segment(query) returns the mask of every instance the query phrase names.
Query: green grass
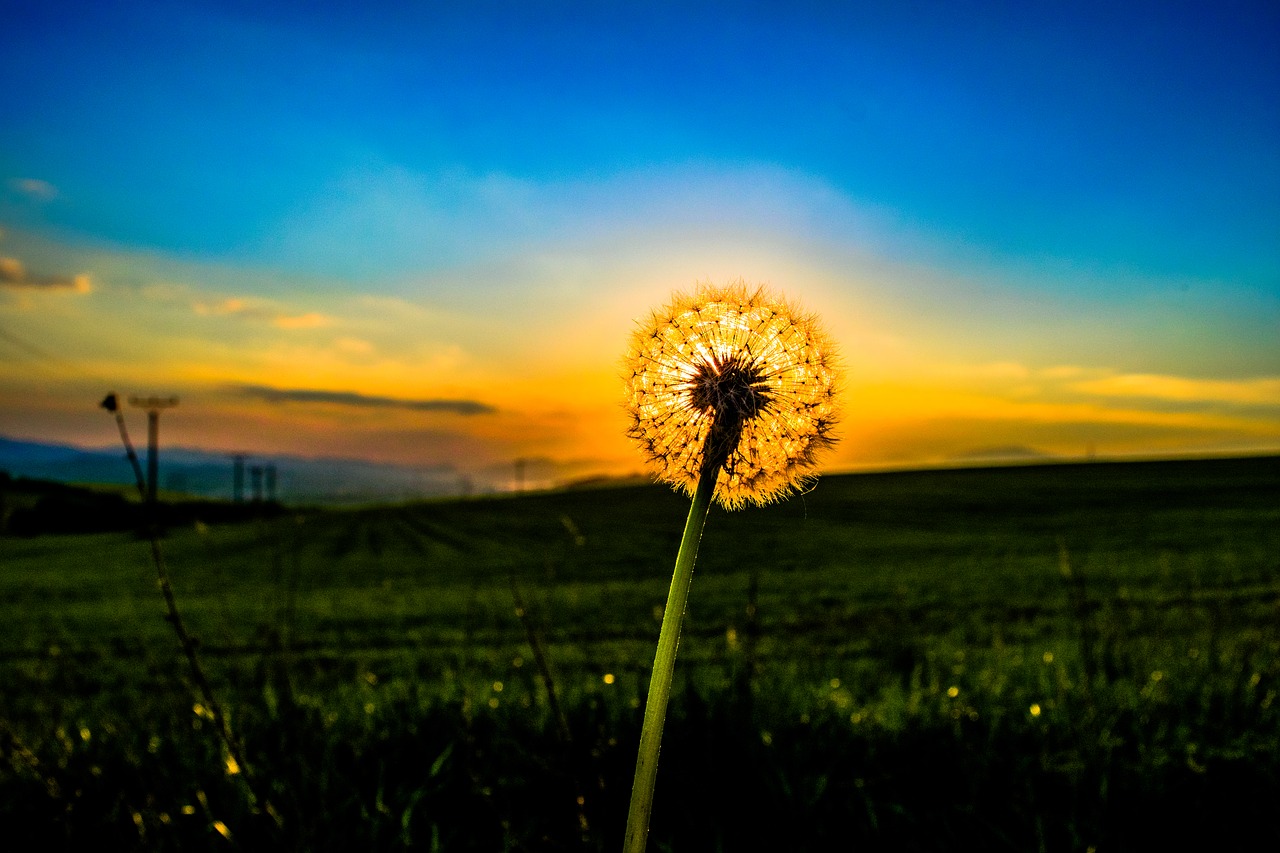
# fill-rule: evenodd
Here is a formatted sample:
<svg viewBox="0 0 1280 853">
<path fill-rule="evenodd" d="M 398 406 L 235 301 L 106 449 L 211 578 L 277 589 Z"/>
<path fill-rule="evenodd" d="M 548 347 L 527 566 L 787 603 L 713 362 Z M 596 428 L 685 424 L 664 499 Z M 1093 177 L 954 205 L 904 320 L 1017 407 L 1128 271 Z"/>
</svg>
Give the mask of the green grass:
<svg viewBox="0 0 1280 853">
<path fill-rule="evenodd" d="M 810 494 L 770 508 L 711 514 L 692 588 L 657 788 L 651 849 L 914 849 L 1103 850 L 1206 843 L 1228 848 L 1255 833 L 1280 842 L 1272 812 L 1280 787 L 1280 458 L 1112 464 L 827 477 Z M 252 766 L 284 817 L 283 830 L 250 811 L 206 719 L 193 712 L 194 693 L 157 590 L 146 543 L 122 534 L 0 539 L 0 820 L 23 846 L 222 849 L 219 820 L 237 844 L 295 849 L 608 850 L 620 847 L 647 675 L 687 500 L 654 486 L 342 511 L 301 511 L 264 522 L 170 530 L 164 546 L 181 609 Z M 535 663 L 530 631 L 548 660 L 571 738 L 562 738 Z M 514 611 L 512 580 L 528 605 L 524 621 Z"/>
</svg>

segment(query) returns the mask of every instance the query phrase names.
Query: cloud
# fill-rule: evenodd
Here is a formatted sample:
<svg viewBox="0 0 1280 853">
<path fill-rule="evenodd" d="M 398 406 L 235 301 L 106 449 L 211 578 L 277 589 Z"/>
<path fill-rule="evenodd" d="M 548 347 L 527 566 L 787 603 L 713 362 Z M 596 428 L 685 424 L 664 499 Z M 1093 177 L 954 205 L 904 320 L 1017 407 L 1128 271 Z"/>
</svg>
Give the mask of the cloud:
<svg viewBox="0 0 1280 853">
<path fill-rule="evenodd" d="M 490 414 L 497 411 L 494 407 L 481 401 L 462 399 L 407 399 L 361 394 L 357 392 L 333 391 L 314 389 L 284 389 L 261 385 L 243 384 L 230 386 L 231 390 L 240 395 L 273 403 L 318 403 L 347 406 L 357 408 L 394 408 L 418 411 L 445 412 L 464 415 Z"/>
<path fill-rule="evenodd" d="M 231 297 L 217 302 L 195 302 L 193 308 L 197 314 L 203 316 L 242 316 L 260 319 L 267 319 L 273 317 L 273 313 L 260 307 L 250 306 L 243 298 Z"/>
<path fill-rule="evenodd" d="M 277 316 L 272 323 L 278 328 L 288 330 L 318 328 L 330 325 L 333 319 L 315 312 L 309 312 L 304 314 L 295 316 Z"/>
<path fill-rule="evenodd" d="M 571 251 L 621 240 L 632 246 L 636 240 L 704 244 L 758 244 L 762 235 L 778 235 L 775 241 L 790 246 L 790 238 L 855 240 L 858 246 L 880 245 L 901 230 L 889 213 L 854 201 L 819 177 L 769 164 L 715 166 L 703 163 L 668 165 L 595 176 L 540 181 L 497 172 L 480 173 L 459 169 L 424 172 L 385 162 L 361 167 L 322 186 L 270 229 L 261 250 L 269 261 L 320 274 L 360 280 L 450 269 L 526 255 L 530 246 L 569 247 Z"/>
<path fill-rule="evenodd" d="M 18 259 L 11 257 L 0 257 L 0 286 L 52 290 L 72 290 L 78 293 L 89 293 L 93 288 L 88 274 L 78 274 L 73 276 L 37 274 L 28 271 Z"/>
<path fill-rule="evenodd" d="M 1267 377 L 1239 380 L 1211 379 L 1198 379 L 1167 375 L 1145 374 L 1120 374 L 1073 383 L 1069 386 L 1073 391 L 1102 396 L 1140 398 L 1182 402 L 1206 402 L 1248 405 L 1280 405 L 1280 378 Z"/>
<path fill-rule="evenodd" d="M 51 201 L 58 196 L 58 189 L 46 181 L 32 178 L 16 178 L 9 181 L 9 185 L 12 189 L 25 196 L 36 201 L 43 202 Z"/>
<path fill-rule="evenodd" d="M 259 320 L 268 321 L 277 328 L 284 330 L 313 329 L 331 325 L 333 321 L 331 317 L 315 312 L 308 312 L 297 315 L 286 315 L 259 300 L 250 301 L 240 297 L 229 297 L 215 302 L 194 302 L 193 309 L 199 316 L 232 317 L 239 317 L 250 320 Z"/>
<path fill-rule="evenodd" d="M 334 343 L 336 348 L 342 352 L 353 355 L 368 355 L 373 353 L 375 349 L 372 343 L 364 339 L 349 337 L 343 337 L 338 339 Z"/>
</svg>

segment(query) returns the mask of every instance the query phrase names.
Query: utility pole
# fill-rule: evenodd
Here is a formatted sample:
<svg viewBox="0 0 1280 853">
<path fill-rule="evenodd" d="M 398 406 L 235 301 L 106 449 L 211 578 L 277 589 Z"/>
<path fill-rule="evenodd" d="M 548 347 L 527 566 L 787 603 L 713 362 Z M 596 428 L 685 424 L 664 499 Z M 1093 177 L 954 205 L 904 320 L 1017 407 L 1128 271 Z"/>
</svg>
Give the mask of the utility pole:
<svg viewBox="0 0 1280 853">
<path fill-rule="evenodd" d="M 147 492 L 145 501 L 152 510 L 156 507 L 158 475 L 158 429 L 159 415 L 162 410 L 176 406 L 180 400 L 175 396 L 166 398 L 154 397 L 141 398 L 129 397 L 130 405 L 147 410 L 148 418 Z"/>
<path fill-rule="evenodd" d="M 244 469 L 246 457 L 244 454 L 234 454 L 232 458 L 233 460 L 233 503 L 238 504 L 243 503 L 244 473 Z"/>
</svg>

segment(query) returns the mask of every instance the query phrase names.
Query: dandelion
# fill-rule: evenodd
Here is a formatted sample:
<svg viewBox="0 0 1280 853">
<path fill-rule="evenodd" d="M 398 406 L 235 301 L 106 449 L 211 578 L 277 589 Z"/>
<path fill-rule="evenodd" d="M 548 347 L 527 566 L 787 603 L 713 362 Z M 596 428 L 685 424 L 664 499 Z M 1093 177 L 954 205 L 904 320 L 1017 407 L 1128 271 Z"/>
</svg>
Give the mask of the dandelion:
<svg viewBox="0 0 1280 853">
<path fill-rule="evenodd" d="M 628 434 L 639 443 L 659 479 L 683 489 L 692 497 L 704 470 L 717 470 L 714 498 L 729 510 L 749 502 L 764 504 L 785 496 L 812 476 L 817 454 L 834 443 L 834 350 L 813 319 L 786 303 L 769 297 L 765 290 L 739 283 L 723 287 L 704 286 L 691 295 L 679 295 L 635 331 L 626 361 L 627 408 L 633 420 Z"/>
<path fill-rule="evenodd" d="M 759 289 L 740 282 L 721 287 L 704 285 L 691 295 L 677 295 L 670 304 L 654 312 L 634 333 L 625 364 L 626 405 L 633 422 L 627 433 L 638 442 L 658 478 L 689 493 L 692 500 L 665 608 L 654 608 L 662 622 L 642 728 L 624 849 L 628 853 L 642 853 L 646 844 L 661 740 L 683 614 L 704 523 L 713 498 L 730 511 L 749 503 L 766 504 L 786 496 L 813 477 L 817 455 L 833 444 L 835 367 L 833 348 L 812 318 Z"/>
</svg>

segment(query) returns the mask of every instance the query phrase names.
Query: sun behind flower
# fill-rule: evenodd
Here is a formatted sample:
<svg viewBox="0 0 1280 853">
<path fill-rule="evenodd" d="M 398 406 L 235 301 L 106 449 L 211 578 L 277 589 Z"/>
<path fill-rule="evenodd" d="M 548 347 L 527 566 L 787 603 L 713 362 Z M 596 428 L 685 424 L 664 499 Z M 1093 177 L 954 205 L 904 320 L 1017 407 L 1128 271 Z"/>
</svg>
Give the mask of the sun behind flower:
<svg viewBox="0 0 1280 853">
<path fill-rule="evenodd" d="M 813 475 L 816 453 L 834 444 L 834 349 L 812 318 L 758 288 L 739 282 L 724 286 L 702 285 L 691 295 L 679 294 L 635 330 L 625 362 L 627 409 L 633 421 L 628 434 L 639 442 L 658 478 L 693 494 L 705 465 L 720 467 L 714 498 L 731 510 L 750 502 L 764 504 L 785 496 Z"/>
</svg>

